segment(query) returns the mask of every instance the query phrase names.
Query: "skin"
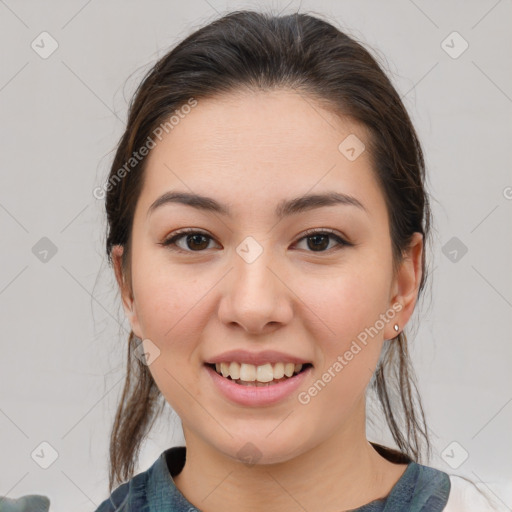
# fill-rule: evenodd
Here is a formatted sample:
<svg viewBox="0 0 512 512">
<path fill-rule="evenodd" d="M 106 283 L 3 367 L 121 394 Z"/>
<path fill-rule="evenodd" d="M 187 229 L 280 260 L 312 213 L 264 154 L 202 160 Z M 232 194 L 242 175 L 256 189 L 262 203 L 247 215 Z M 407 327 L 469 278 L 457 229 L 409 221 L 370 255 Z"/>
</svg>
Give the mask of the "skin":
<svg viewBox="0 0 512 512">
<path fill-rule="evenodd" d="M 387 495 L 406 469 L 406 464 L 392 464 L 376 452 L 366 439 L 365 391 L 376 366 L 384 340 L 395 337 L 394 323 L 402 330 L 413 312 L 421 276 L 422 234 L 416 234 L 397 275 L 393 278 L 389 226 L 384 197 L 374 177 L 367 150 L 351 162 L 337 148 L 350 133 L 365 141 L 365 128 L 322 108 L 312 99 L 284 89 L 270 92 L 238 93 L 199 101 L 197 106 L 157 144 L 148 157 L 145 181 L 134 215 L 131 279 L 123 278 L 121 267 L 122 246 L 113 248 L 114 265 L 126 313 L 137 337 L 154 342 L 161 354 L 148 366 L 162 394 L 181 419 L 187 447 L 187 463 L 173 482 L 188 500 L 203 511 L 297 511 L 301 506 L 309 512 L 336 511 L 358 507 Z M 215 355 L 234 348 L 256 351 L 274 348 L 312 361 L 313 373 L 298 391 L 306 391 L 350 346 L 360 333 L 395 305 L 403 307 L 306 406 L 298 402 L 297 393 L 273 406 L 245 407 L 231 403 L 214 388 L 202 364 Z M 333 190 L 355 196 L 368 210 L 337 204 L 307 211 L 276 221 L 273 208 L 283 199 Z M 210 196 L 234 210 L 232 218 L 180 204 L 166 204 L 147 216 L 151 203 L 170 189 Z M 355 245 L 340 247 L 330 237 L 319 251 L 302 233 L 309 228 L 330 228 Z M 177 242 L 184 252 L 179 253 L 159 244 L 178 229 L 192 227 L 208 233 L 211 238 L 187 243 L 186 235 Z M 249 265 L 235 250 L 250 235 L 262 246 L 263 253 Z M 248 441 L 257 447 L 260 457 L 253 466 L 242 463 L 236 454 Z"/>
</svg>

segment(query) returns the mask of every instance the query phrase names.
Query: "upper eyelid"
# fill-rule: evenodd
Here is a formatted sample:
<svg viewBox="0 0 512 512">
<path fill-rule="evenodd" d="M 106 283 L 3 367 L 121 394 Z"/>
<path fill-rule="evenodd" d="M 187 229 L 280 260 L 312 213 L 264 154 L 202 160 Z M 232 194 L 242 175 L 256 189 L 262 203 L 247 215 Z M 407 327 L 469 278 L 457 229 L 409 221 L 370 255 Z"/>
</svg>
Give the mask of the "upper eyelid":
<svg viewBox="0 0 512 512">
<path fill-rule="evenodd" d="M 177 230 L 169 235 L 165 240 L 170 240 L 174 238 L 182 235 L 191 234 L 201 234 L 209 237 L 215 240 L 215 237 L 208 232 L 203 230 L 200 228 L 184 228 L 181 230 Z M 342 238 L 347 238 L 341 233 L 331 228 L 311 228 L 304 231 L 298 235 L 299 239 L 312 234 L 321 234 L 326 233 L 336 235 Z"/>
<path fill-rule="evenodd" d="M 330 228 L 309 228 L 297 236 L 296 243 L 309 236 L 312 236 L 316 234 L 327 234 L 341 239 L 342 244 L 337 240 L 337 245 L 354 245 L 353 243 L 349 242 L 347 238 L 344 234 Z M 176 245 L 175 241 L 189 234 L 199 234 L 207 236 L 212 240 L 218 243 L 214 236 L 200 228 L 184 228 L 176 231 L 164 239 L 162 245 L 166 244 L 171 245 L 171 242 Z M 176 246 L 180 249 L 186 252 L 205 252 L 203 251 L 188 251 Z M 326 250 L 321 252 L 327 252 Z"/>
</svg>

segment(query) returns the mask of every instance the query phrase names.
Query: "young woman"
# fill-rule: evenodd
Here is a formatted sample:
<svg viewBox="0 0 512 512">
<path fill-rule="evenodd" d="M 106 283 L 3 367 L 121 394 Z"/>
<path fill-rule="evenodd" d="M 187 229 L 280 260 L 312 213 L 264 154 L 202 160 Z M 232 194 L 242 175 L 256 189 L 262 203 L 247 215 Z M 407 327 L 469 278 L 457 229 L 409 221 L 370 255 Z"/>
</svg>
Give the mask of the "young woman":
<svg viewBox="0 0 512 512">
<path fill-rule="evenodd" d="M 432 512 L 448 510 L 451 487 L 449 474 L 419 462 L 431 450 L 420 399 L 416 395 L 405 330 L 427 278 L 425 259 L 431 219 L 421 147 L 403 103 L 384 72 L 363 46 L 324 20 L 305 14 L 274 16 L 238 10 L 194 32 L 155 64 L 136 91 L 105 189 L 108 224 L 106 250 L 120 287 L 124 309 L 131 323 L 126 381 L 111 437 L 110 495 L 96 511 L 287 511 Z M 147 471 L 132 475 L 140 445 L 166 402 L 180 417 L 187 446 L 168 448 Z M 368 391 L 375 391 L 398 450 L 366 440 L 366 400 Z"/>
</svg>

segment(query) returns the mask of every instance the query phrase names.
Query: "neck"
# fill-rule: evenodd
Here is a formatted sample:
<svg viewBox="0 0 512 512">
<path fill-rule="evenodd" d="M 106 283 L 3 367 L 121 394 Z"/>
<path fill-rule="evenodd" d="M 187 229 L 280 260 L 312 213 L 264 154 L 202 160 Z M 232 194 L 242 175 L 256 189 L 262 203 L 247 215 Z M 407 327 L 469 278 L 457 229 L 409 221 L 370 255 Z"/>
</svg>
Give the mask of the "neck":
<svg viewBox="0 0 512 512">
<path fill-rule="evenodd" d="M 175 485 L 190 502 L 205 512 L 222 510 L 226 512 L 244 510 L 250 512 L 277 510 L 288 512 L 304 509 L 310 512 L 356 508 L 387 495 L 398 478 L 405 471 L 406 465 L 393 465 L 379 454 L 366 439 L 364 406 L 358 411 L 356 423 L 351 417 L 351 426 L 340 430 L 314 447 L 287 461 L 277 463 L 248 465 L 232 459 L 184 428 L 187 448 L 186 464 L 180 474 L 174 477 Z M 390 473 L 390 465 L 395 467 Z"/>
</svg>

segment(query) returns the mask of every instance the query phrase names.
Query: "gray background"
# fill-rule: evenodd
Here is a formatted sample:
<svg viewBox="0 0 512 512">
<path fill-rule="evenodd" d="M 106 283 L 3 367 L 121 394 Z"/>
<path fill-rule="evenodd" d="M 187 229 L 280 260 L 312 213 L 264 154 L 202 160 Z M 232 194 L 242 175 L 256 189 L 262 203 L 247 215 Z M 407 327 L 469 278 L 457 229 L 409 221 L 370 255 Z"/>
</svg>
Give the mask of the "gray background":
<svg viewBox="0 0 512 512">
<path fill-rule="evenodd" d="M 421 304 L 422 324 L 415 313 L 405 332 L 416 333 L 411 348 L 434 445 L 433 467 L 474 478 L 512 511 L 512 441 L 511 328 L 512 308 L 512 176 L 510 163 L 512 98 L 512 6 L 510 1 L 408 1 L 224 2 L 220 0 L 160 1 L 56 1 L 48 2 L 0 0 L 0 33 L 2 64 L 0 69 L 1 149 L 0 223 L 1 231 L 0 307 L 2 331 L 0 370 L 0 495 L 47 494 L 52 500 L 51 511 L 92 511 L 107 495 L 108 434 L 123 381 L 127 323 L 123 315 L 114 280 L 103 253 L 105 222 L 101 202 L 93 198 L 92 190 L 103 183 L 126 118 L 127 102 L 145 71 L 174 43 L 224 12 L 245 7 L 321 13 L 374 50 L 401 94 L 417 128 L 426 154 L 435 220 L 434 244 L 431 262 L 433 282 Z M 183 443 L 178 419 L 169 407 L 142 450 L 138 471 L 146 469 L 166 447 Z M 44 59 L 30 45 L 52 48 L 45 30 L 58 42 L 58 50 Z M 369 439 L 386 442 L 390 437 L 370 430 Z M 465 43 L 452 32 L 456 31 L 470 46 L 454 59 Z M 53 449 L 59 456 L 46 470 L 39 466 L 52 462 Z"/>
</svg>

